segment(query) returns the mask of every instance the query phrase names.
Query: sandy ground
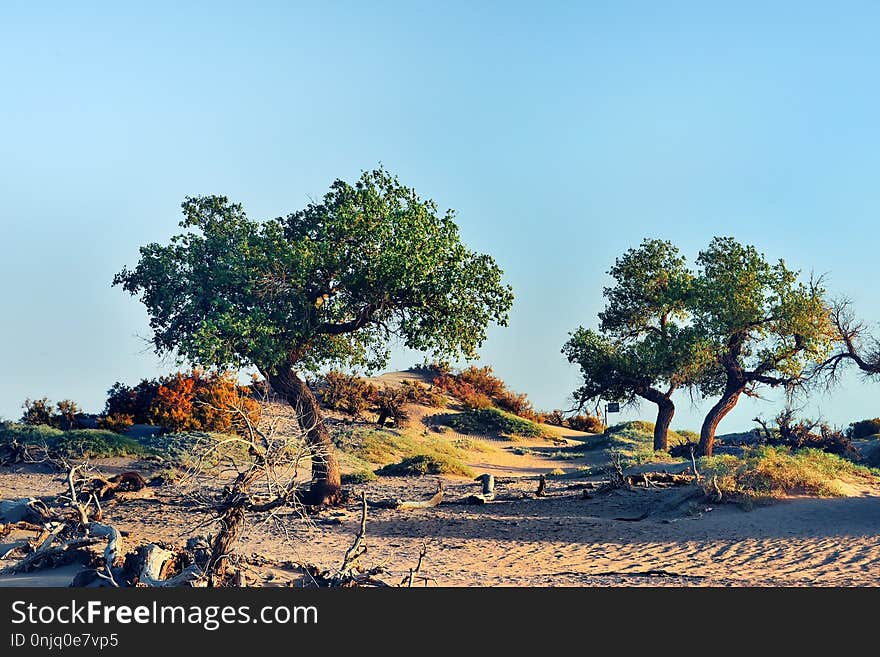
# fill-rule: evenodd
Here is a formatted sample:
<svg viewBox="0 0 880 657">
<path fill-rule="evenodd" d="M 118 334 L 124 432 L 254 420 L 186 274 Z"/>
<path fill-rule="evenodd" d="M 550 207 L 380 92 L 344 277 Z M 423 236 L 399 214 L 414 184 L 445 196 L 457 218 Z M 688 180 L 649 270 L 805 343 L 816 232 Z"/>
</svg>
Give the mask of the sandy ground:
<svg viewBox="0 0 880 657">
<path fill-rule="evenodd" d="M 533 498 L 535 483 L 533 477 L 501 478 L 497 488 L 500 497 L 525 497 L 481 506 L 462 505 L 463 498 L 479 489 L 476 483 L 460 479 L 445 479 L 445 502 L 436 508 L 410 511 L 371 509 L 368 516 L 367 553 L 360 561 L 365 567 L 383 566 L 382 580 L 396 583 L 405 577 L 424 543 L 428 545 L 420 585 L 463 586 L 702 585 L 765 586 L 817 585 L 826 586 L 880 585 L 880 490 L 869 488 L 856 491 L 853 497 L 830 499 L 796 498 L 746 511 L 735 505 L 709 506 L 692 502 L 674 506 L 683 497 L 683 489 L 618 491 L 581 500 L 576 479 L 549 480 L 548 498 Z M 338 566 L 356 531 L 360 517 L 356 499 L 365 489 L 369 500 L 426 499 L 436 490 L 437 478 L 384 478 L 353 489 L 353 502 L 338 510 L 324 512 L 306 522 L 295 516 L 279 516 L 276 522 L 249 525 L 239 553 L 267 556 L 275 563 L 249 569 L 250 583 L 262 585 L 301 584 L 302 572 L 283 562 L 310 563 L 327 570 Z M 160 540 L 181 545 L 188 537 L 210 531 L 210 519 L 196 511 L 181 490 L 168 486 L 156 488 L 157 498 L 105 505 L 105 520 L 128 532 L 129 546 Z M 0 498 L 56 494 L 63 488 L 59 475 L 27 469 L 0 470 Z M 66 585 L 75 569 L 2 578 L 1 585 Z M 106 472 L 147 465 L 114 460 L 101 463 Z M 646 509 L 653 512 L 643 521 L 624 520 L 639 517 Z"/>
</svg>

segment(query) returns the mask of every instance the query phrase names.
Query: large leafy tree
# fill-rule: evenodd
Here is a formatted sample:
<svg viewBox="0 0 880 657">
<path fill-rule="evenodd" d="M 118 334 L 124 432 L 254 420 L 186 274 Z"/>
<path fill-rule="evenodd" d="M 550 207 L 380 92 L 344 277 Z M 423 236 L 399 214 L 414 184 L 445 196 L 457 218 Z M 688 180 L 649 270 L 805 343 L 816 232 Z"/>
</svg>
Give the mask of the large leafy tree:
<svg viewBox="0 0 880 657">
<path fill-rule="evenodd" d="M 396 336 L 405 346 L 445 357 L 472 356 L 484 340 L 491 321 L 505 326 L 512 301 L 511 288 L 502 282 L 502 271 L 490 256 L 471 251 L 462 243 L 452 210 L 440 215 L 435 202 L 423 199 L 382 168 L 363 173 L 354 185 L 337 179 L 321 201 L 284 217 L 258 222 L 247 217 L 242 207 L 221 196 L 187 198 L 183 204 L 182 232 L 165 245 L 154 243 L 141 247 L 138 266 L 119 272 L 113 282 L 141 299 L 148 309 L 156 352 L 173 352 L 190 363 L 221 368 L 256 366 L 276 392 L 295 408 L 312 450 L 312 484 L 304 500 L 311 504 L 336 504 L 340 493 L 340 473 L 330 437 L 314 395 L 302 375 L 331 364 L 378 368 L 387 362 L 389 339 Z"/>
<path fill-rule="evenodd" d="M 818 281 L 800 282 L 798 272 L 790 270 L 782 260 L 772 264 L 752 246 L 743 245 L 730 237 L 716 237 L 697 259 L 698 271 L 692 304 L 696 327 L 710 344 L 712 367 L 706 370 L 701 382 L 702 393 L 719 398 L 708 412 L 702 425 L 699 449 L 702 455 L 711 455 L 717 426 L 734 407 L 743 394 L 758 395 L 762 386 L 793 388 L 808 381 L 812 366 L 824 360 L 836 338 L 824 290 Z"/>
<path fill-rule="evenodd" d="M 703 367 L 706 353 L 699 333 L 690 326 L 688 304 L 692 295 L 693 277 L 678 249 L 668 241 L 647 238 L 638 248 L 630 249 L 617 260 L 609 272 L 616 283 L 605 288 L 606 308 L 599 314 L 600 332 L 579 327 L 562 349 L 569 361 L 580 366 L 583 384 L 574 394 L 580 405 L 600 398 L 628 403 L 644 399 L 656 404 L 658 408 L 654 434 L 654 450 L 668 450 L 668 431 L 675 412 L 672 396 L 675 391 L 696 381 Z"/>
</svg>

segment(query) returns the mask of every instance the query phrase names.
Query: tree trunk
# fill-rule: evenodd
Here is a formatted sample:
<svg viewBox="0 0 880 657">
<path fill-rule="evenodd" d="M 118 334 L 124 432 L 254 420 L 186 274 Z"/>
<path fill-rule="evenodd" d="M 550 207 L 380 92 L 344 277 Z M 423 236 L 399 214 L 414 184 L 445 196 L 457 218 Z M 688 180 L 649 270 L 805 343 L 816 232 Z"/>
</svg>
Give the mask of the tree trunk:
<svg viewBox="0 0 880 657">
<path fill-rule="evenodd" d="M 675 413 L 675 407 L 671 400 L 665 398 L 664 402 L 658 403 L 658 413 L 654 431 L 654 435 L 653 450 L 668 452 L 668 433 L 671 422 Z"/>
<path fill-rule="evenodd" d="M 318 506 L 338 504 L 341 500 L 341 475 L 330 434 L 324 422 L 318 402 L 310 388 L 288 366 L 277 370 L 267 378 L 274 391 L 288 402 L 295 412 L 301 427 L 306 433 L 306 442 L 311 454 L 312 468 L 312 479 L 308 495 L 301 500 L 304 504 Z"/>
<path fill-rule="evenodd" d="M 658 412 L 657 419 L 654 430 L 653 447 L 654 451 L 668 451 L 668 431 L 675 412 L 675 406 L 671 399 L 671 395 L 675 390 L 674 386 L 665 394 L 658 389 L 649 387 L 637 391 L 638 395 L 658 406 Z"/>
<path fill-rule="evenodd" d="M 744 388 L 740 386 L 733 387 L 728 386 L 719 400 L 710 410 L 705 418 L 702 426 L 699 446 L 697 451 L 699 456 L 712 456 L 715 434 L 718 425 L 721 421 L 735 406 Z"/>
</svg>

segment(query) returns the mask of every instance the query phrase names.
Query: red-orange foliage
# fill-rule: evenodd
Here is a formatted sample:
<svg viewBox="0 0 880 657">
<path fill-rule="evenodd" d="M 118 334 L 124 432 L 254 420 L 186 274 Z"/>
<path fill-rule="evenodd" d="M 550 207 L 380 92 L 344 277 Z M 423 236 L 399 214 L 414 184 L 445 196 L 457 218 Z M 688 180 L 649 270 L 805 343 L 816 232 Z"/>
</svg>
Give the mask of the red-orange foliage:
<svg viewBox="0 0 880 657">
<path fill-rule="evenodd" d="M 527 419 L 534 419 L 536 415 L 525 394 L 518 394 L 507 389 L 503 381 L 499 378 L 493 375 L 491 367 L 487 366 L 480 368 L 472 366 L 457 374 L 443 373 L 434 380 L 434 386 L 461 401 L 466 407 L 480 409 L 494 405 L 502 409 Z"/>
<path fill-rule="evenodd" d="M 150 409 L 151 421 L 169 430 L 178 432 L 190 430 L 226 433 L 232 431 L 243 431 L 246 424 L 245 418 L 256 423 L 260 414 L 260 405 L 250 396 L 248 388 L 239 384 L 232 374 L 213 372 L 206 374 L 197 368 L 187 373 L 178 373 L 161 379 Z"/>
</svg>

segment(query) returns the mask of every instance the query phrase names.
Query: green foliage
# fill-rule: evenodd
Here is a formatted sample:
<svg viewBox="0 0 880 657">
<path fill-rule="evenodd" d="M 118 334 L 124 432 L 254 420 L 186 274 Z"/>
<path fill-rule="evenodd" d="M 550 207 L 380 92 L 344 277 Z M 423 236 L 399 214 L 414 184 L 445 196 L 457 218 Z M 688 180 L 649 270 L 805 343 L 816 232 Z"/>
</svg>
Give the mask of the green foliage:
<svg viewBox="0 0 880 657">
<path fill-rule="evenodd" d="M 646 238 L 638 248 L 629 250 L 616 260 L 609 273 L 615 279 L 615 285 L 604 289 L 606 307 L 599 315 L 600 331 L 579 327 L 561 349 L 570 362 L 580 367 L 583 384 L 573 394 L 580 406 L 599 399 L 630 404 L 640 398 L 656 403 L 666 403 L 674 390 L 683 386 L 692 386 L 699 382 L 708 363 L 706 347 L 701 333 L 690 324 L 694 279 L 678 249 L 667 241 Z"/>
<path fill-rule="evenodd" d="M 698 468 L 709 486 L 714 478 L 723 495 L 736 499 L 756 500 L 795 494 L 826 496 L 840 496 L 846 493 L 842 483 L 856 484 L 874 482 L 876 476 L 866 467 L 857 465 L 842 457 L 815 449 L 792 450 L 786 447 L 761 446 L 745 449 L 742 456 L 722 455 L 700 458 Z"/>
<path fill-rule="evenodd" d="M 454 475 L 472 478 L 475 474 L 471 469 L 452 458 L 442 455 L 430 454 L 420 454 L 404 459 L 398 463 L 387 465 L 377 470 L 377 474 L 384 476 L 413 476 L 436 475 Z"/>
<path fill-rule="evenodd" d="M 849 425 L 847 432 L 848 436 L 853 439 L 862 439 L 880 434 L 880 418 L 876 418 L 872 419 L 867 419 L 855 422 Z"/>
<path fill-rule="evenodd" d="M 74 401 L 68 399 L 60 401 L 53 405 L 46 396 L 39 399 L 26 399 L 23 404 L 24 412 L 21 419 L 22 423 L 30 425 L 45 425 L 67 430 L 71 430 L 77 428 L 77 421 L 76 416 L 82 411 Z"/>
<path fill-rule="evenodd" d="M 835 336 L 823 287 L 818 281 L 798 282 L 799 272 L 788 269 L 783 260 L 771 265 L 753 246 L 742 245 L 731 237 L 716 237 L 697 259 L 699 272 L 694 286 L 693 309 L 696 325 L 708 342 L 712 359 L 718 365 L 700 381 L 703 394 L 717 394 L 732 384 L 749 384 L 786 385 L 799 380 L 810 365 L 821 361 L 829 352 Z"/>
<path fill-rule="evenodd" d="M 344 485 L 352 485 L 368 483 L 377 479 L 377 475 L 373 471 L 364 469 L 341 475 L 341 483 Z"/>
<path fill-rule="evenodd" d="M 43 425 L 50 426 L 54 424 L 54 411 L 53 406 L 47 397 L 37 399 L 26 399 L 23 405 L 24 411 L 21 420 L 24 424 L 33 425 Z"/>
<path fill-rule="evenodd" d="M 491 257 L 470 251 L 462 244 L 452 210 L 440 216 L 435 202 L 423 199 L 381 168 L 364 173 L 353 186 L 338 179 L 323 199 L 285 217 L 259 222 L 248 218 L 242 207 L 221 196 L 187 198 L 183 204 L 182 232 L 165 245 L 153 243 L 140 248 L 141 259 L 134 269 L 123 269 L 113 281 L 143 301 L 150 315 L 154 346 L 159 353 L 176 352 L 184 359 L 208 366 L 256 365 L 266 372 L 290 365 L 315 371 L 328 362 L 377 369 L 388 361 L 387 340 L 393 332 L 404 346 L 446 357 L 472 356 L 483 341 L 489 322 L 505 325 L 512 300 L 511 289 L 501 282 L 502 272 Z"/>
<path fill-rule="evenodd" d="M 488 433 L 497 433 L 511 436 L 528 437 L 539 437 L 543 435 L 543 429 L 535 423 L 495 408 L 484 408 L 482 409 L 468 409 L 459 414 L 453 415 L 446 421 L 448 425 L 459 432 L 479 434 Z"/>
<path fill-rule="evenodd" d="M 4 425 L 0 430 L 0 443 L 10 443 L 14 440 L 24 444 L 44 445 L 51 451 L 65 457 L 74 458 L 86 457 L 97 458 L 120 456 L 145 456 L 155 452 L 137 441 L 109 431 L 94 429 L 83 429 L 66 431 L 45 425 Z"/>
</svg>

